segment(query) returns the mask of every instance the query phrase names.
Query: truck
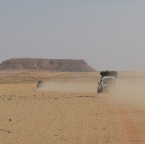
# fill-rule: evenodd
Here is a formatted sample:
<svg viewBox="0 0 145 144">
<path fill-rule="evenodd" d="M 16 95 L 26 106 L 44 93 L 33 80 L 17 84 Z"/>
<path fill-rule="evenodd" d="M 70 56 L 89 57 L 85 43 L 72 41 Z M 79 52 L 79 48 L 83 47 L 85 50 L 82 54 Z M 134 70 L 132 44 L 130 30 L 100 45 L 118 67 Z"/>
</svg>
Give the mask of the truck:
<svg viewBox="0 0 145 144">
<path fill-rule="evenodd" d="M 110 92 L 108 91 L 112 88 L 110 87 L 116 87 L 118 82 L 118 76 L 116 75 L 118 75 L 117 71 L 102 71 L 100 72 L 101 78 L 99 83 L 98 81 L 98 86 L 97 91 L 98 93 L 105 92 Z"/>
</svg>

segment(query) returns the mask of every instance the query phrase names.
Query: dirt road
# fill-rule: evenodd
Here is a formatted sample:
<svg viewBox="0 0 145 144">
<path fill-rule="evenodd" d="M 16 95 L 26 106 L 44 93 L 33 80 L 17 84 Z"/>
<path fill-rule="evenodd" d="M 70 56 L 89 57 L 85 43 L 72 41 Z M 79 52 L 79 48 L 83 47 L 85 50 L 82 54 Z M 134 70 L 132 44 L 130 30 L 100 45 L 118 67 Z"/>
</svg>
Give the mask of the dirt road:
<svg viewBox="0 0 145 144">
<path fill-rule="evenodd" d="M 22 88 L 18 88 L 18 84 L 11 86 L 7 84 L 5 85 L 1 85 L 0 106 L 0 144 L 145 144 L 145 106 L 137 106 L 122 102 L 113 100 L 110 95 L 106 94 L 94 95 L 81 95 L 76 93 L 68 95 L 67 94 L 63 95 L 40 92 L 35 91 L 33 85 L 22 85 L 21 84 Z M 9 89 L 9 93 L 6 93 L 6 87 L 12 87 Z"/>
</svg>

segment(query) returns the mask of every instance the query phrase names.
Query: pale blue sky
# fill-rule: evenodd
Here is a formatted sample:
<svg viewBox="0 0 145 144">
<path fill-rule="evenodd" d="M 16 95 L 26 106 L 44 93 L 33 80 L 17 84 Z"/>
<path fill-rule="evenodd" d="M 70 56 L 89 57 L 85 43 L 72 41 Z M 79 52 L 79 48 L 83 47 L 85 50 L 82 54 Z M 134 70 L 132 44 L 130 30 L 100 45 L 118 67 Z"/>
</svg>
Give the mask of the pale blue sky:
<svg viewBox="0 0 145 144">
<path fill-rule="evenodd" d="M 7 59 L 12 58 L 30 57 L 35 58 L 52 58 L 57 59 L 61 58 L 63 59 L 67 58 L 72 59 L 84 59 L 92 66 L 98 70 L 112 69 L 117 70 L 128 70 L 145 69 L 145 0 L 0 0 L 0 51 L 1 49 L 0 58 L 0 62 Z"/>
</svg>

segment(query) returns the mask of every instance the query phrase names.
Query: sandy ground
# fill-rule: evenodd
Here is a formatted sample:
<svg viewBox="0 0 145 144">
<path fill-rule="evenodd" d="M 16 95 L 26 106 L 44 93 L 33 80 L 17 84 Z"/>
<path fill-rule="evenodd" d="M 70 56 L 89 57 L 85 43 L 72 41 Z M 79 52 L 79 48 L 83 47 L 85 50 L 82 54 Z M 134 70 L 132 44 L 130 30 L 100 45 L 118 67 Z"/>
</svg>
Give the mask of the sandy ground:
<svg viewBox="0 0 145 144">
<path fill-rule="evenodd" d="M 13 74 L 5 78 L 12 79 L 7 82 L 0 84 L 0 144 L 145 144 L 145 111 L 144 98 L 140 96 L 135 98 L 136 94 L 134 90 L 133 93 L 129 93 L 127 90 L 125 94 L 122 90 L 119 94 L 115 92 L 103 94 L 96 95 L 95 91 L 97 79 L 91 77 L 90 74 L 75 74 L 73 75 L 73 79 L 70 83 L 70 86 L 79 87 L 83 83 L 86 90 L 76 90 L 74 87 L 74 91 L 68 91 L 68 87 L 65 88 L 61 85 L 61 92 L 57 84 L 53 84 L 54 87 L 53 90 L 36 90 L 36 82 L 32 82 L 22 81 L 22 80 L 26 79 L 26 75 L 21 75 L 19 79 L 12 78 Z M 57 78 L 60 85 L 60 80 L 62 85 L 62 79 L 66 84 L 66 79 L 65 75 L 70 75 L 68 74 L 59 75 L 55 74 L 55 83 Z M 34 74 L 35 80 L 39 74 Z M 5 79 L 3 75 L 1 75 L 3 82 Z M 133 87 L 129 87 L 130 91 L 132 91 Z M 31 72 L 31 80 L 33 75 Z M 74 82 L 75 76 L 77 80 Z M 70 78 L 67 82 L 69 83 Z M 51 77 L 53 75 L 51 72 Z M 133 95 L 134 97 L 129 96 Z"/>
</svg>

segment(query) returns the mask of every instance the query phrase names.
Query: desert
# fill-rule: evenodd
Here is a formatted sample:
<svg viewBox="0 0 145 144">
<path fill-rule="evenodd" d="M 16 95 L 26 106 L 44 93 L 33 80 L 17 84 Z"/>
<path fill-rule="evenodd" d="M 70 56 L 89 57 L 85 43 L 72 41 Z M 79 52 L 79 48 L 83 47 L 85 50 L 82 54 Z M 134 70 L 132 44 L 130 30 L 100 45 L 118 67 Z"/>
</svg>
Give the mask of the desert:
<svg viewBox="0 0 145 144">
<path fill-rule="evenodd" d="M 145 0 L 48 0 L 0 0 L 0 96 L 0 144 L 145 144 L 145 38 Z"/>
<path fill-rule="evenodd" d="M 120 89 L 119 94 L 115 91 L 108 93 L 97 94 L 96 90 L 99 79 L 99 72 L 59 72 L 15 71 L 1 71 L 0 74 L 0 143 L 3 144 L 72 144 L 121 144 L 141 144 L 145 143 L 145 118 L 144 93 L 137 93 L 137 91 L 133 90 L 133 85 L 127 88 L 131 90 Z M 119 72 L 119 79 L 132 79 L 140 77 L 144 77 L 144 73 Z M 46 80 L 48 85 L 39 90 L 36 86 L 38 80 Z M 69 87 L 75 87 L 71 89 L 63 87 L 63 83 L 69 85 Z M 143 87 L 138 90 L 144 91 Z M 84 90 L 81 88 L 84 87 Z"/>
</svg>

